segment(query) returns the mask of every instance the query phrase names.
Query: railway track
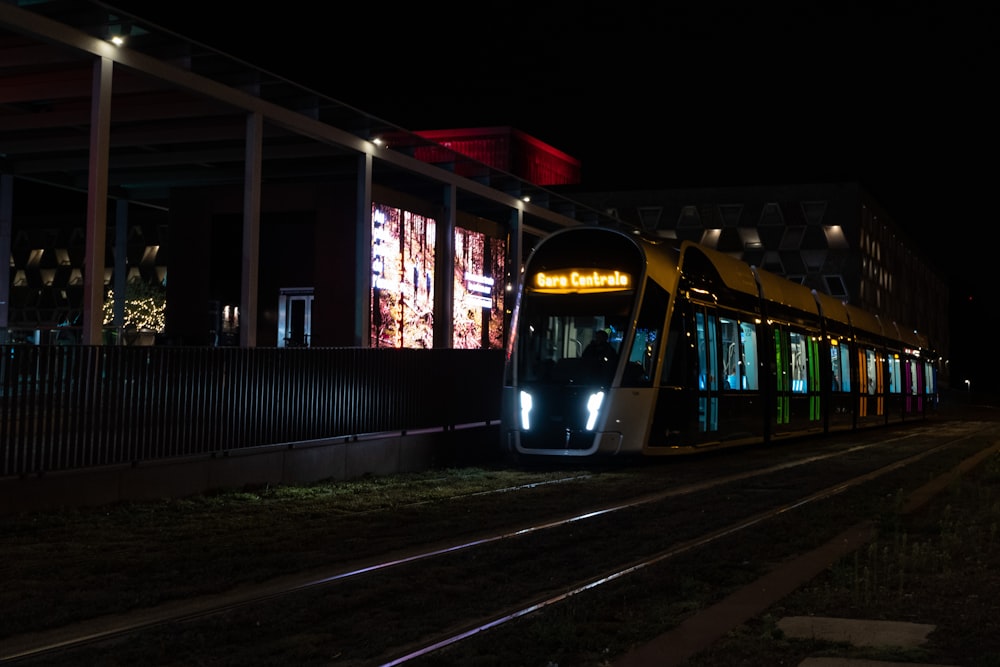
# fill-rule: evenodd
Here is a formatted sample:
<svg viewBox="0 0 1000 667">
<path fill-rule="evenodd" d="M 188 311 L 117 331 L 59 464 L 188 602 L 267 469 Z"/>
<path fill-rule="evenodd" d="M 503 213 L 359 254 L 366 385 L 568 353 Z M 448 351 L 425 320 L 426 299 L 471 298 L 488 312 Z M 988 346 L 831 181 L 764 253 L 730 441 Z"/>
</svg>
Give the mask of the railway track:
<svg viewBox="0 0 1000 667">
<path fill-rule="evenodd" d="M 699 593 L 706 601 L 757 575 L 771 563 L 815 546 L 858 520 L 883 510 L 886 499 L 912 490 L 985 447 L 992 424 L 951 422 L 894 430 L 808 444 L 810 452 L 787 447 L 708 458 L 693 465 L 641 467 L 627 488 L 604 486 L 602 473 L 566 475 L 556 494 L 539 498 L 536 484 L 495 493 L 477 511 L 503 514 L 509 507 L 537 506 L 539 515 L 530 521 L 504 525 L 421 545 L 419 525 L 401 533 L 403 543 L 346 566 L 279 577 L 222 593 L 0 641 L 0 661 L 28 664 L 93 664 L 111 653 L 122 663 L 141 658 L 149 664 L 182 664 L 197 655 L 201 664 L 220 664 L 251 643 L 261 665 L 278 653 L 296 664 L 388 665 L 415 664 L 463 664 L 478 653 L 495 656 L 506 650 L 522 656 L 535 637 L 555 636 L 567 613 L 586 615 L 588 626 L 599 609 L 613 609 L 635 594 L 635 587 L 658 588 L 659 606 L 685 605 L 685 581 L 711 581 L 718 589 Z M 615 632 L 625 644 L 643 641 L 626 622 Z M 691 614 L 678 607 L 677 619 Z"/>
</svg>

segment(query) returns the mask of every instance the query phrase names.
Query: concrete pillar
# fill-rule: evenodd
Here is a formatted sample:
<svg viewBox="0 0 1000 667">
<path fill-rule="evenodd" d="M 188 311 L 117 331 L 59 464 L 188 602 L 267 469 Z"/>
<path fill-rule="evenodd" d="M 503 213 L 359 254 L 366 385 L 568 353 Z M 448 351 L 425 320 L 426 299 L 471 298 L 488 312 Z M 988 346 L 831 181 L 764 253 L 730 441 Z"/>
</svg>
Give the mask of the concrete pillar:
<svg viewBox="0 0 1000 667">
<path fill-rule="evenodd" d="M 12 230 L 13 176 L 4 173 L 0 178 L 0 344 L 8 342 L 10 294 L 11 275 L 10 277 L 10 262 L 12 243 Z"/>
<path fill-rule="evenodd" d="M 243 208 L 242 273 L 240 312 L 240 346 L 246 348 L 256 347 L 257 335 L 257 312 L 258 290 L 262 164 L 263 118 L 258 111 L 247 115 L 245 171 Z"/>
<path fill-rule="evenodd" d="M 92 86 L 86 241 L 83 275 L 84 284 L 82 344 L 87 345 L 102 345 L 104 287 L 105 267 L 105 245 L 107 221 L 107 202 L 113 60 L 100 56 L 94 62 Z"/>
<path fill-rule="evenodd" d="M 128 276 L 127 251 L 128 201 L 119 198 L 116 205 L 115 230 L 114 283 L 113 323 L 118 335 L 119 345 L 124 342 L 123 336 L 126 298 L 126 288 Z"/>
<path fill-rule="evenodd" d="M 522 208 L 516 208 L 511 211 L 509 226 L 507 256 L 505 283 L 502 288 L 505 292 L 504 335 L 504 344 L 507 345 L 511 335 L 510 329 L 511 319 L 521 275 L 523 238 L 523 223 L 524 213 Z"/>
<path fill-rule="evenodd" d="M 444 189 L 443 219 L 438 221 L 436 228 L 435 279 L 434 328 L 434 348 L 451 348 L 453 344 L 454 324 L 454 308 L 455 236 L 457 212 L 457 188 L 453 185 L 447 185 Z"/>
<path fill-rule="evenodd" d="M 358 347 L 371 347 L 372 270 L 372 185 L 373 155 L 364 152 L 358 158 L 357 201 L 356 284 L 354 345 Z"/>
</svg>

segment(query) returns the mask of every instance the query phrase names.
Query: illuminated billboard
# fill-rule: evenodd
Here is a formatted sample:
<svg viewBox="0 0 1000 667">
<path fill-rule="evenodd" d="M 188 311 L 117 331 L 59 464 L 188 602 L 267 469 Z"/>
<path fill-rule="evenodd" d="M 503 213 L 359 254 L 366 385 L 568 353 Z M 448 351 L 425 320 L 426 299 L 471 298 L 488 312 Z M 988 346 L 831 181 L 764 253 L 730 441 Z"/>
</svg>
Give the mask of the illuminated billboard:
<svg viewBox="0 0 1000 667">
<path fill-rule="evenodd" d="M 393 207 L 373 203 L 372 213 L 371 294 L 371 319 L 370 346 L 375 347 L 432 348 L 434 343 L 434 274 L 436 266 L 436 220 Z M 454 232 L 453 336 L 452 347 L 462 349 L 504 349 L 504 277 L 506 242 L 481 232 L 460 228 Z"/>
<path fill-rule="evenodd" d="M 436 220 L 391 207 L 373 203 L 372 214 L 372 249 L 371 334 L 370 343 L 372 347 L 433 348 L 435 242 Z"/>
<path fill-rule="evenodd" d="M 506 245 L 503 239 L 492 238 L 483 233 L 464 229 L 455 229 L 455 239 L 453 329 L 453 347 L 461 349 L 502 349 L 504 336 L 504 268 Z"/>
</svg>

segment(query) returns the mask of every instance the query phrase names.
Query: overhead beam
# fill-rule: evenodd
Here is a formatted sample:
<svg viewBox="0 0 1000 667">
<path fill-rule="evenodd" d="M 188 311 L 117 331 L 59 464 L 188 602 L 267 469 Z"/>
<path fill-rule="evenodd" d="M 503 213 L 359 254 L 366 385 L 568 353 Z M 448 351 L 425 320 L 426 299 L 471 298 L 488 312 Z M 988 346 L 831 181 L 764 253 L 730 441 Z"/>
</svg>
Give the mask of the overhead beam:
<svg viewBox="0 0 1000 667">
<path fill-rule="evenodd" d="M 116 95 L 114 99 L 114 123 L 126 123 L 220 117 L 237 115 L 233 109 L 219 104 L 180 95 L 174 92 L 161 92 L 125 98 Z M 89 121 L 88 110 L 77 105 L 61 104 L 42 112 L 23 112 L 17 115 L 0 115 L 0 132 L 13 132 L 51 129 L 66 126 L 86 125 Z"/>
<path fill-rule="evenodd" d="M 577 221 L 542 207 L 536 206 L 407 155 L 385 148 L 380 148 L 368 140 L 263 99 L 126 48 L 117 48 L 107 42 L 42 16 L 0 1 L 0 23 L 18 31 L 102 57 L 166 82 L 173 86 L 212 98 L 251 113 L 258 113 L 267 121 L 302 135 L 364 154 L 371 154 L 375 159 L 387 162 L 407 171 L 434 179 L 486 199 L 524 210 L 534 216 L 560 226 L 577 225 Z M 406 132 L 402 127 L 394 130 Z"/>
</svg>

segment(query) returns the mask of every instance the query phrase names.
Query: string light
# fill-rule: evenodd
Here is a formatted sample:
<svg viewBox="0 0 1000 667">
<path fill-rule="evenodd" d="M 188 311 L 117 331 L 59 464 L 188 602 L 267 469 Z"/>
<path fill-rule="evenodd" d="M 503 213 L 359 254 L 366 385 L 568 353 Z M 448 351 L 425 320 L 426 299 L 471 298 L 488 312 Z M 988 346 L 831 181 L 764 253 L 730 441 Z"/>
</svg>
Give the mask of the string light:
<svg viewBox="0 0 1000 667">
<path fill-rule="evenodd" d="M 137 331 L 150 331 L 160 333 L 165 329 L 165 295 L 162 287 L 139 280 L 131 280 L 126 284 L 124 326 L 134 326 Z M 111 325 L 114 321 L 114 290 L 109 290 L 103 304 L 104 325 Z"/>
</svg>

